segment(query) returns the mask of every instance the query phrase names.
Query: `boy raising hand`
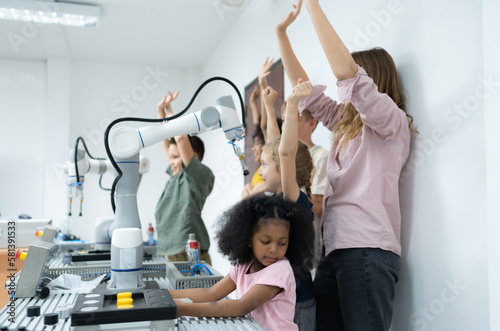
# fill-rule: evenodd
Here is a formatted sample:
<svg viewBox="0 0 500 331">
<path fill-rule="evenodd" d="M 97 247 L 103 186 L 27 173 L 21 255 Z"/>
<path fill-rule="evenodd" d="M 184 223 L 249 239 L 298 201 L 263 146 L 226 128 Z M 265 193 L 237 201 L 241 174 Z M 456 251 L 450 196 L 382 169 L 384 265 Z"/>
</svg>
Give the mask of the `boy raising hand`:
<svg viewBox="0 0 500 331">
<path fill-rule="evenodd" d="M 201 213 L 206 199 L 213 189 L 215 179 L 211 170 L 201 163 L 204 155 L 204 145 L 201 138 L 185 135 L 163 140 L 163 146 L 169 166 L 166 172 L 171 175 L 157 204 L 155 214 L 158 237 L 158 255 L 165 255 L 170 262 L 181 261 L 187 261 L 188 259 L 185 247 L 190 233 L 194 233 L 197 240 L 200 244 L 200 255 L 199 259 L 211 264 L 211 260 L 208 251 L 210 244 L 208 232 L 201 217 Z M 165 118 L 173 115 L 171 104 L 178 96 L 179 91 L 173 92 L 168 91 L 168 95 L 163 98 L 158 105 L 158 112 L 159 118 Z"/>
</svg>

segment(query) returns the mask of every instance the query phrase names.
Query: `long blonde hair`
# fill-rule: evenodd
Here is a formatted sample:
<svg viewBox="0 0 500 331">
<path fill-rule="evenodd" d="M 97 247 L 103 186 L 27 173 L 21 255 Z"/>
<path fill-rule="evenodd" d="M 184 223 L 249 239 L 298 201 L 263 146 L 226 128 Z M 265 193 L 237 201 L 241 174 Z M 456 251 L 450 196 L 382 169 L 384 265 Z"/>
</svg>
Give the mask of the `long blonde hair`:
<svg viewBox="0 0 500 331">
<path fill-rule="evenodd" d="M 356 63 L 365 69 L 369 77 L 372 78 L 377 87 L 379 92 L 387 94 L 395 102 L 398 107 L 406 113 L 405 98 L 401 82 L 399 78 L 395 64 L 389 53 L 382 48 L 374 48 L 369 50 L 352 53 L 352 57 Z M 363 128 L 364 124 L 358 111 L 349 103 L 346 104 L 342 103 L 339 108 L 339 119 L 333 127 L 334 139 L 334 146 L 337 145 L 337 151 L 345 151 L 350 141 L 356 137 Z M 418 134 L 418 132 L 413 127 L 413 116 L 406 114 L 409 119 L 409 127 L 412 132 Z"/>
<path fill-rule="evenodd" d="M 311 175 L 314 168 L 313 162 L 308 148 L 306 144 L 299 140 L 297 152 L 295 161 L 296 167 L 296 180 L 299 187 L 305 189 L 308 199 L 311 199 Z M 266 144 L 261 148 L 266 154 L 270 156 L 275 163 L 277 172 L 281 173 L 279 153 L 279 145 L 282 138 L 278 138 Z"/>
</svg>

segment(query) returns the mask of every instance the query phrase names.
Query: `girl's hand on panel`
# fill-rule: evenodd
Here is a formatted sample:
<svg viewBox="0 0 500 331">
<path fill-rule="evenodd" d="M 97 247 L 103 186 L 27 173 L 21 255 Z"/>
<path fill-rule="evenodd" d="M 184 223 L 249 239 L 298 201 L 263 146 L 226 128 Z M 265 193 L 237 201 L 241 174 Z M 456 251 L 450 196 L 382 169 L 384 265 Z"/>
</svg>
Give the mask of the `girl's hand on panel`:
<svg viewBox="0 0 500 331">
<path fill-rule="evenodd" d="M 312 90 L 312 85 L 309 80 L 304 82 L 302 79 L 299 79 L 297 85 L 293 88 L 292 92 L 288 98 L 288 102 L 297 103 L 302 99 L 306 97 L 311 94 Z"/>
<path fill-rule="evenodd" d="M 171 106 L 171 102 L 175 100 L 177 97 L 180 91 L 179 90 L 175 92 L 167 91 L 168 95 L 169 96 L 165 95 L 158 105 L 158 109 L 159 117 L 162 118 L 169 117 L 173 115 L 173 112 Z"/>
<path fill-rule="evenodd" d="M 298 4 L 297 5 L 293 5 L 294 11 L 290 12 L 287 16 L 280 21 L 278 23 L 276 27 L 276 31 L 282 32 L 286 32 L 286 30 L 295 20 L 299 14 L 302 6 L 302 0 L 298 0 Z"/>
<path fill-rule="evenodd" d="M 258 78 L 259 84 L 262 88 L 266 88 L 267 86 L 267 81 L 266 77 L 270 74 L 270 69 L 274 64 L 274 58 L 269 59 L 269 55 L 265 61 L 262 65 L 259 71 Z"/>
<path fill-rule="evenodd" d="M 262 90 L 262 97 L 264 101 L 265 104 L 272 107 L 274 104 L 275 99 L 276 101 L 277 95 L 277 91 L 272 88 L 273 87 L 268 86 L 267 88 Z"/>
</svg>

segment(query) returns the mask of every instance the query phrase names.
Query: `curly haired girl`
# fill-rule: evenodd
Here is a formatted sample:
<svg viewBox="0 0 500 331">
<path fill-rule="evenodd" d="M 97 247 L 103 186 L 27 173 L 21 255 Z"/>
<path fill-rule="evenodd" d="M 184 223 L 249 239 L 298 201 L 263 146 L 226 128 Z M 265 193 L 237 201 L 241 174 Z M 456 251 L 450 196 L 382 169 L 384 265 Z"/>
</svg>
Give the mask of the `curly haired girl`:
<svg viewBox="0 0 500 331">
<path fill-rule="evenodd" d="M 223 215 L 219 222 L 216 236 L 220 252 L 232 262 L 230 274 L 210 288 L 202 288 L 170 291 L 173 298 L 189 298 L 193 303 L 176 300 L 178 316 L 217 317 L 234 317 L 249 314 L 267 330 L 299 330 L 293 322 L 296 295 L 294 274 L 291 265 L 300 265 L 313 258 L 313 230 L 303 208 L 294 203 L 276 196 L 255 195 L 238 203 Z M 237 291 L 237 300 L 221 300 L 236 289 Z"/>
</svg>

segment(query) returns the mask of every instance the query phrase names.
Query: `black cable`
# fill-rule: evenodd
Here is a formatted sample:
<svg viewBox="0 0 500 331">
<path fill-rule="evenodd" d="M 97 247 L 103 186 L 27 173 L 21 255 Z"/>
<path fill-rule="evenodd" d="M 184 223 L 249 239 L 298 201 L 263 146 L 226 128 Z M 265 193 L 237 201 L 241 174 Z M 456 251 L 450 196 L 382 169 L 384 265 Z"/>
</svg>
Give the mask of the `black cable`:
<svg viewBox="0 0 500 331">
<path fill-rule="evenodd" d="M 76 176 L 77 181 L 75 182 L 80 183 L 80 179 L 79 174 L 77 159 L 78 147 L 79 142 L 81 141 L 87 154 L 91 159 L 100 160 L 105 160 L 105 158 L 96 158 L 92 156 L 89 152 L 85 142 L 83 138 L 81 136 L 76 139 L 74 151 L 74 160 Z"/>
<path fill-rule="evenodd" d="M 121 170 L 114 159 L 110 150 L 109 143 L 108 139 L 110 130 L 115 124 L 126 121 L 152 122 L 161 122 L 166 119 L 149 119 L 141 118 L 127 117 L 117 119 L 110 123 L 106 129 L 104 136 L 104 142 L 107 155 L 109 160 L 117 172 L 118 174 L 113 183 L 111 189 L 111 202 L 113 213 L 114 213 L 116 208 L 114 198 L 114 194 L 116 187 L 118 181 L 119 181 L 123 174 Z"/>
<path fill-rule="evenodd" d="M 166 120 L 172 120 L 181 116 L 189 109 L 201 90 L 209 83 L 216 80 L 220 80 L 225 82 L 232 86 L 237 93 L 238 97 L 240 101 L 242 120 L 243 130 L 246 125 L 245 120 L 244 107 L 244 103 L 241 94 L 235 84 L 227 78 L 221 77 L 216 76 L 208 79 L 201 84 L 196 91 L 186 107 L 179 113 L 164 119 L 152 119 L 128 117 L 120 118 L 115 120 L 109 124 L 105 131 L 104 136 L 104 142 L 107 155 L 109 160 L 117 172 L 118 174 L 114 181 L 112 185 L 110 194 L 112 209 L 114 214 L 116 208 L 114 199 L 114 195 L 116 188 L 116 186 L 123 174 L 121 170 L 118 166 L 111 153 L 109 145 L 109 133 L 112 127 L 118 123 L 126 121 L 151 122 L 162 122 Z"/>
<path fill-rule="evenodd" d="M 103 174 L 101 174 L 99 180 L 99 187 L 103 190 L 107 191 L 111 191 L 111 188 L 104 188 L 102 185 L 102 180 Z"/>
</svg>

